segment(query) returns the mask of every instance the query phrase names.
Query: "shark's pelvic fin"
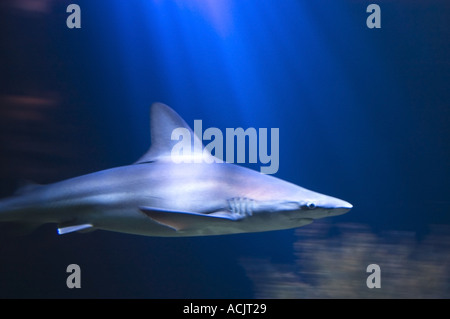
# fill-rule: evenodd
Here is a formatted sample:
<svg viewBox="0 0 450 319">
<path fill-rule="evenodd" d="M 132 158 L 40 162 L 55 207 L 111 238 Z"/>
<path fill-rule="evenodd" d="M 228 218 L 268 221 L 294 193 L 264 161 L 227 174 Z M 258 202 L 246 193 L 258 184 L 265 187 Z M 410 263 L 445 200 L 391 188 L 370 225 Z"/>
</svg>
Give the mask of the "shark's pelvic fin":
<svg viewBox="0 0 450 319">
<path fill-rule="evenodd" d="M 170 228 L 176 231 L 180 231 L 185 230 L 191 228 L 191 225 L 199 226 L 204 222 L 210 223 L 222 221 L 226 220 L 231 221 L 235 221 L 240 219 L 226 211 L 218 211 L 213 213 L 207 214 L 202 214 L 191 212 L 174 211 L 157 208 L 149 207 L 140 207 L 140 210 L 147 216 L 156 222 L 162 225 Z"/>
<path fill-rule="evenodd" d="M 61 227 L 58 227 L 57 231 L 59 235 L 61 235 L 74 232 L 90 229 L 94 226 L 91 224 L 80 224 L 78 225 L 73 225 Z"/>
<path fill-rule="evenodd" d="M 194 133 L 185 121 L 172 109 L 166 105 L 161 103 L 154 103 L 150 110 L 150 124 L 151 146 L 147 152 L 137 161 L 133 164 L 139 164 L 161 160 L 168 159 L 170 160 L 173 147 L 180 141 L 177 139 L 172 140 L 172 132 L 176 129 L 182 129 L 186 132 L 189 132 L 194 153 L 202 153 L 204 148 L 201 141 Z"/>
</svg>

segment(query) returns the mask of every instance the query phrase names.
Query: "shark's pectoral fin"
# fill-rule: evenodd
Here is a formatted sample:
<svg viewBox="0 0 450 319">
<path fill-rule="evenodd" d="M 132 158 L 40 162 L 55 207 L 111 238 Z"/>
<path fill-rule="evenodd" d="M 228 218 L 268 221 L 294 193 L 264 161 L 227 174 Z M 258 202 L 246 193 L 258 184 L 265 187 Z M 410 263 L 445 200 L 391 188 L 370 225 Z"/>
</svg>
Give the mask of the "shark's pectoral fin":
<svg viewBox="0 0 450 319">
<path fill-rule="evenodd" d="M 61 235 L 74 232 L 85 231 L 92 230 L 93 226 L 92 224 L 78 224 L 76 225 L 67 225 L 58 227 L 57 231 L 59 235 Z"/>
<path fill-rule="evenodd" d="M 226 221 L 234 221 L 240 219 L 225 211 L 219 211 L 208 214 L 203 214 L 191 212 L 175 211 L 149 207 L 140 207 L 140 210 L 147 216 L 157 223 L 170 228 L 176 231 L 180 231 L 188 229 L 200 227 L 214 223 Z"/>
</svg>

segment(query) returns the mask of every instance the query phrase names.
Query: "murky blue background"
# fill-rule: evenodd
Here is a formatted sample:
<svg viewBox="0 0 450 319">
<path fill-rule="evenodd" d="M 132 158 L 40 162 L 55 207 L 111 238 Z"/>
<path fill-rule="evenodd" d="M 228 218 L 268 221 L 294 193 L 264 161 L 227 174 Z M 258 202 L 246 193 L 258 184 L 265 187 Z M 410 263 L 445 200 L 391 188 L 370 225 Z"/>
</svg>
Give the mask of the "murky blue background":
<svg viewBox="0 0 450 319">
<path fill-rule="evenodd" d="M 366 23 L 368 1 L 279 1 L 207 0 L 9 1 L 0 3 L 0 195 L 10 196 L 21 179 L 46 183 L 134 162 L 150 145 L 148 108 L 156 100 L 172 106 L 192 127 L 194 119 L 202 119 L 204 128 L 280 128 L 280 166 L 276 176 L 307 188 L 347 200 L 354 205 L 352 212 L 296 230 L 202 238 L 152 238 L 99 231 L 88 234 L 57 235 L 54 225 L 45 225 L 28 237 L 0 237 L 0 298 L 187 298 L 408 297 L 449 297 L 450 175 L 450 7 L 446 1 L 377 1 L 381 8 L 382 29 L 368 29 Z M 374 292 L 366 287 L 366 266 L 372 263 L 381 265 L 382 288 Z M 73 263 L 81 266 L 83 288 L 71 290 L 66 287 L 66 266 Z M 71 3 L 80 4 L 82 29 L 66 28 L 66 6 Z"/>
</svg>

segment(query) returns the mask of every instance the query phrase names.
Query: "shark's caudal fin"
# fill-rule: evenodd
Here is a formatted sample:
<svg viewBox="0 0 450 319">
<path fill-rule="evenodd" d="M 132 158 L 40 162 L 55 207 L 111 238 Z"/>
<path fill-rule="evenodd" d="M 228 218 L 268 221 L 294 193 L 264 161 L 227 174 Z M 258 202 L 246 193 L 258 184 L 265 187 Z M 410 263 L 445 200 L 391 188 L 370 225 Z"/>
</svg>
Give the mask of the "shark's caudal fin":
<svg viewBox="0 0 450 319">
<path fill-rule="evenodd" d="M 16 213 L 17 201 L 22 195 L 26 195 L 35 191 L 42 187 L 44 185 L 37 184 L 27 180 L 17 182 L 18 186 L 12 196 L 0 199 L 0 222 L 17 222 Z M 28 226 L 24 228 L 29 228 Z"/>
<path fill-rule="evenodd" d="M 208 162 L 212 162 L 211 158 L 214 158 L 206 149 L 205 151 L 201 140 L 194 133 L 187 123 L 172 109 L 167 105 L 160 103 L 154 103 L 150 110 L 150 123 L 151 145 L 148 151 L 137 161 L 133 164 L 139 164 L 161 160 L 170 160 L 174 146 L 180 142 L 178 134 L 173 135 L 174 131 L 178 129 L 178 133 L 182 133 L 186 133 L 191 139 L 190 143 L 191 147 L 191 156 L 193 155 L 205 157 L 211 157 Z"/>
<path fill-rule="evenodd" d="M 22 195 L 30 192 L 37 189 L 43 185 L 38 184 L 28 180 L 24 181 L 22 181 L 21 180 L 20 185 L 16 190 L 14 194 L 15 195 Z"/>
<path fill-rule="evenodd" d="M 0 199 L 0 236 L 23 236 L 29 234 L 43 224 L 40 222 L 27 220 L 18 215 L 15 209 L 17 206 L 16 200 L 18 200 L 23 195 L 27 195 L 43 186 L 29 181 L 21 181 L 18 189 L 14 192 L 13 196 L 6 198 Z"/>
</svg>

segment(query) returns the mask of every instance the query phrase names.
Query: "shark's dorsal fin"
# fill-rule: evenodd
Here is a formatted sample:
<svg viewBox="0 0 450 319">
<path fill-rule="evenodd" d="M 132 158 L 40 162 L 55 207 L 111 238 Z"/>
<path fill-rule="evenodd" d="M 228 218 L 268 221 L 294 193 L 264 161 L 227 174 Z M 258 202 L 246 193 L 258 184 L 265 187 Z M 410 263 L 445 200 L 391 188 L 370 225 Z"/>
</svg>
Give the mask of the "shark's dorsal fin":
<svg viewBox="0 0 450 319">
<path fill-rule="evenodd" d="M 181 141 L 177 139 L 172 140 L 172 134 L 176 128 L 183 132 L 189 132 L 191 139 L 191 156 L 213 157 L 208 151 L 203 151 L 204 147 L 201 141 L 194 133 L 187 123 L 172 109 L 167 105 L 160 103 L 154 103 L 150 110 L 150 123 L 151 145 L 148 151 L 136 162 L 133 164 L 139 164 L 156 161 L 165 160 L 170 160 L 172 151 L 175 145 Z"/>
</svg>

